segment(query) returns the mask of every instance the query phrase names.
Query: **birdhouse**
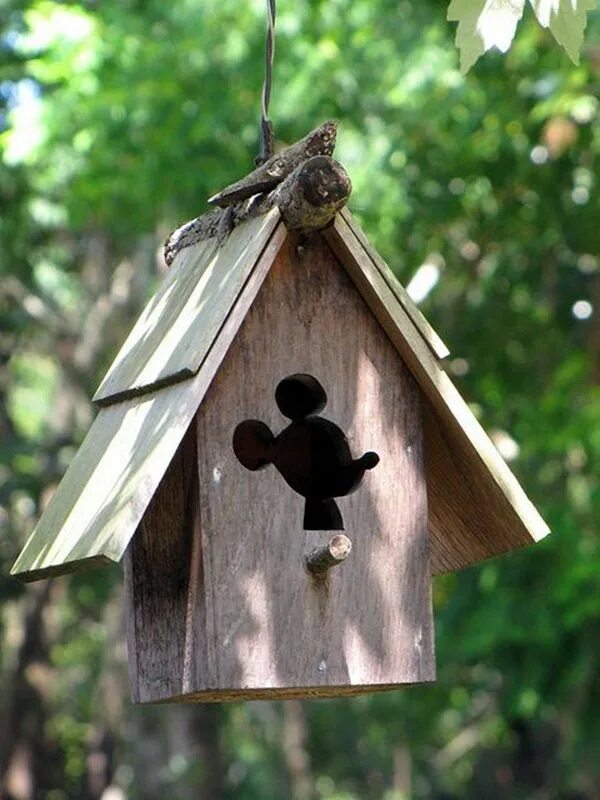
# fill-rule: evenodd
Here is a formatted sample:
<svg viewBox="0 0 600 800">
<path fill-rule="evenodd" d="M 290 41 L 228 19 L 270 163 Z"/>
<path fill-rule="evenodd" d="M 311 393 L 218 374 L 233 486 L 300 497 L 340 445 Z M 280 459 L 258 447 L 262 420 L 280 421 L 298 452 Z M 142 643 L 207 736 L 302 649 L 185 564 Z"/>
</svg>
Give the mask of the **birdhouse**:
<svg viewBox="0 0 600 800">
<path fill-rule="evenodd" d="M 127 633 L 132 690 L 134 701 L 204 701 L 349 695 L 435 680 L 431 578 L 541 540 L 548 529 L 443 369 L 448 351 L 344 205 L 351 187 L 344 171 L 331 157 L 331 141 L 310 152 L 305 139 L 292 158 L 287 152 L 215 199 L 224 206 L 179 229 L 166 244 L 171 269 L 139 319 L 94 396 L 99 410 L 91 429 L 11 572 L 28 581 L 124 560 Z"/>
</svg>

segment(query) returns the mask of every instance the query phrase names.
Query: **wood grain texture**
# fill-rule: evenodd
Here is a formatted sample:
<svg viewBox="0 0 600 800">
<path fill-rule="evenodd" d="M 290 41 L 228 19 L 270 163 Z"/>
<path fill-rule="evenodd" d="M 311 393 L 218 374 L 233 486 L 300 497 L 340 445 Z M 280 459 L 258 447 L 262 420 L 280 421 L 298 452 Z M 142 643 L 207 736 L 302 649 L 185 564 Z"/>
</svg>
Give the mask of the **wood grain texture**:
<svg viewBox="0 0 600 800">
<path fill-rule="evenodd" d="M 279 209 L 283 220 L 288 230 L 306 233 L 322 229 L 331 223 L 337 212 L 345 205 L 352 191 L 351 180 L 340 163 L 329 157 L 320 155 L 312 157 L 297 167 L 277 188 L 273 193 L 266 198 L 267 202 L 274 202 Z"/>
<path fill-rule="evenodd" d="M 12 569 L 12 574 L 31 580 L 91 566 L 97 561 L 119 561 L 133 534 L 197 407 L 197 400 L 191 387 L 197 382 L 193 380 L 164 388 L 159 392 L 102 409 L 99 413 L 37 526 Z"/>
<path fill-rule="evenodd" d="M 413 322 L 343 217 L 339 214 L 334 224 L 324 234 L 364 298 L 418 382 L 428 401 L 425 405 L 426 452 L 431 536 L 431 560 L 432 574 L 455 570 L 539 540 L 548 533 L 549 529 L 447 375 L 442 369 Z"/>
<path fill-rule="evenodd" d="M 215 689 L 189 693 L 176 696 L 144 701 L 158 704 L 173 703 L 214 703 L 262 700 L 319 699 L 329 699 L 337 697 L 354 697 L 366 694 L 371 694 L 392 691 L 420 685 L 420 683 L 411 684 L 405 683 L 374 684 L 303 686 L 289 688 L 281 687 L 252 688 L 248 687 L 240 689 Z"/>
<path fill-rule="evenodd" d="M 435 356 L 440 359 L 446 358 L 450 352 L 446 345 L 430 324 L 382 257 L 369 241 L 366 235 L 354 217 L 348 209 L 346 207 L 339 213 L 359 241 L 365 251 L 381 274 L 393 294 L 404 309 L 423 338 Z"/>
<path fill-rule="evenodd" d="M 188 595 L 194 537 L 200 536 L 197 527 L 198 480 L 195 424 L 191 424 L 151 501 L 125 554 L 125 598 L 130 678 L 133 700 L 139 702 L 144 698 L 140 692 L 146 683 L 164 695 L 179 695 L 183 689 L 183 676 L 188 655 L 186 631 Z M 201 583 L 201 575 L 193 573 L 196 581 Z M 144 683 L 140 688 L 138 676 L 143 676 Z"/>
<path fill-rule="evenodd" d="M 267 214 L 274 207 L 278 208 L 288 230 L 308 232 L 321 229 L 330 224 L 338 210 L 343 207 L 349 196 L 352 188 L 350 179 L 342 166 L 330 157 L 321 155 L 313 157 L 303 162 L 269 193 L 255 196 L 224 209 L 214 209 L 184 224 L 174 231 L 165 243 L 164 254 L 166 262 L 170 265 L 181 251 L 203 241 L 213 238 L 219 240 L 245 221 Z"/>
<path fill-rule="evenodd" d="M 158 291 L 149 302 L 125 342 L 93 398 L 100 405 L 107 405 L 135 395 L 152 391 L 166 384 L 187 378 L 196 373 L 218 334 L 224 321 L 271 236 L 280 216 L 276 208 L 265 215 L 249 220 L 236 227 L 221 246 L 214 237 L 187 248 L 180 253 Z"/>
<path fill-rule="evenodd" d="M 203 622 L 195 626 L 192 650 L 202 671 L 191 670 L 186 696 L 206 700 L 358 693 L 368 688 L 434 680 L 434 667 L 426 497 L 418 387 L 321 237 L 302 242 L 302 256 L 298 256 L 292 242 L 282 250 L 207 394 L 197 416 L 204 601 L 196 597 L 196 612 Z M 289 488 L 273 466 L 255 473 L 243 468 L 233 453 L 232 436 L 237 423 L 248 418 L 262 419 L 276 434 L 288 424 L 275 406 L 274 391 L 280 379 L 298 371 L 315 375 L 330 395 L 322 416 L 343 427 L 355 455 L 373 449 L 381 456 L 380 464 L 368 473 L 357 492 L 339 500 L 347 533 L 353 541 L 352 555 L 320 583 L 306 573 L 303 556 L 330 538 L 330 533 L 303 531 L 303 499 Z M 161 696 L 147 688 L 145 699 L 160 700 Z"/>
<path fill-rule="evenodd" d="M 200 369 L 192 379 L 101 409 L 50 503 L 13 567 L 11 573 L 25 580 L 35 580 L 121 559 L 153 495 L 242 321 L 286 236 L 285 228 L 281 223 L 270 240 Z"/>
</svg>

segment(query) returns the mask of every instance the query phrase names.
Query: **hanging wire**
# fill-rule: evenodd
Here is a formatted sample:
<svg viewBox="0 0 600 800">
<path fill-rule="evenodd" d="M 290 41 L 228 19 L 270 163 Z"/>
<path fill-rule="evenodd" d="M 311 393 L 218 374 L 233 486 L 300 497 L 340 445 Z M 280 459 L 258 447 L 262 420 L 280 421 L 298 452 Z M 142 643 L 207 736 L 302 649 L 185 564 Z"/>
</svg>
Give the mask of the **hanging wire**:
<svg viewBox="0 0 600 800">
<path fill-rule="evenodd" d="M 267 0 L 268 28 L 265 49 L 265 77 L 262 90 L 260 136 L 260 153 L 254 162 L 258 165 L 265 163 L 273 154 L 273 127 L 269 117 L 269 107 L 271 95 L 272 75 L 275 47 L 276 0 Z"/>
</svg>

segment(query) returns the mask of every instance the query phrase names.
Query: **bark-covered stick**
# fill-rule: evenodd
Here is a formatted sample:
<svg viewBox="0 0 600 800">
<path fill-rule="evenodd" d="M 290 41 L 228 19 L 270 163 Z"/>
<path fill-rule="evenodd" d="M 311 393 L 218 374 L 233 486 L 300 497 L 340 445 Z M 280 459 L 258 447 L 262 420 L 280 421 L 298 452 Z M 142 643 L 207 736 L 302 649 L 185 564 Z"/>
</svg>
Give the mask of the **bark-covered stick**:
<svg viewBox="0 0 600 800">
<path fill-rule="evenodd" d="M 165 257 L 167 264 L 171 264 L 178 253 L 185 248 L 212 237 L 224 238 L 230 230 L 245 220 L 268 212 L 274 206 L 278 207 L 288 229 L 299 232 L 307 232 L 321 229 L 327 226 L 349 198 L 352 188 L 350 179 L 341 164 L 328 156 L 316 156 L 303 162 L 280 184 L 268 194 L 225 209 L 215 209 L 183 225 L 172 233 L 165 244 Z"/>
<path fill-rule="evenodd" d="M 341 164 L 328 156 L 315 156 L 298 166 L 290 176 L 268 198 L 278 206 L 287 228 L 297 232 L 308 232 L 324 228 L 332 221 L 335 215 L 346 203 L 351 193 L 352 187 L 350 179 Z"/>
<path fill-rule="evenodd" d="M 331 568 L 343 562 L 351 552 L 352 548 L 351 540 L 346 536 L 342 534 L 336 534 L 330 540 L 327 545 L 317 548 L 305 557 L 305 565 L 307 570 L 313 575 L 321 575 Z"/>
<path fill-rule="evenodd" d="M 271 157 L 268 161 L 243 178 L 227 187 L 209 199 L 208 204 L 226 207 L 244 200 L 254 195 L 271 191 L 280 183 L 302 162 L 317 155 L 332 155 L 335 145 L 338 123 L 328 120 L 299 141 Z"/>
</svg>

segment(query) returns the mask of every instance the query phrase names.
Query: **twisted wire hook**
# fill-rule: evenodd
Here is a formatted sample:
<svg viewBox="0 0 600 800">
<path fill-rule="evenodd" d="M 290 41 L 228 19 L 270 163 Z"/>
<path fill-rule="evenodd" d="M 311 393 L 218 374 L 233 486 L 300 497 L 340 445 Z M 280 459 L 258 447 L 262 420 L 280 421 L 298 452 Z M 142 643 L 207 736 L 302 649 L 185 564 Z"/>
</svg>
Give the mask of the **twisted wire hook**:
<svg viewBox="0 0 600 800">
<path fill-rule="evenodd" d="M 255 160 L 256 166 L 265 163 L 273 154 L 273 127 L 268 115 L 271 93 L 273 64 L 275 51 L 275 34 L 276 0 L 267 0 L 268 28 L 265 49 L 265 76 L 262 89 L 260 139 L 260 152 Z"/>
</svg>

